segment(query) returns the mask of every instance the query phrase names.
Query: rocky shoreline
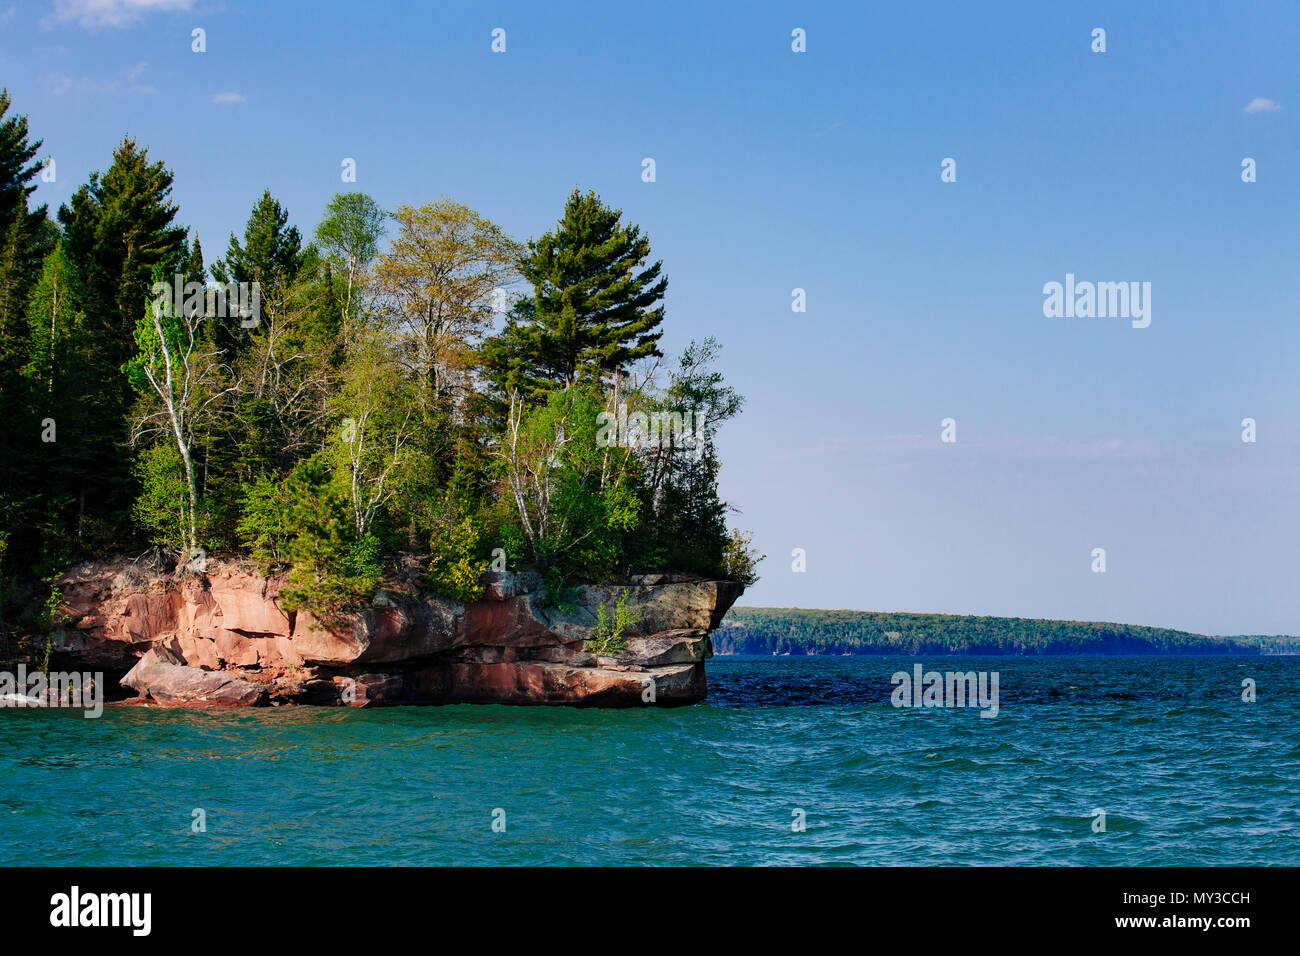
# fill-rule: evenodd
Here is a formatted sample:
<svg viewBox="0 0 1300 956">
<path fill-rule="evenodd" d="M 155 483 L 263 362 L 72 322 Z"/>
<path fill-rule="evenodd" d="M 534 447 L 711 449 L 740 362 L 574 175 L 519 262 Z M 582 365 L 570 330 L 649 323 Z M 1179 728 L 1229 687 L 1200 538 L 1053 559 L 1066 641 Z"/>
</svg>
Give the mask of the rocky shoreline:
<svg viewBox="0 0 1300 956">
<path fill-rule="evenodd" d="M 536 573 L 488 573 L 483 599 L 468 603 L 437 597 L 420 586 L 413 566 L 390 581 L 367 603 L 326 616 L 282 610 L 278 598 L 284 576 L 266 577 L 251 565 L 209 561 L 201 574 L 154 559 L 144 563 L 122 559 L 82 563 L 59 579 L 63 623 L 54 636 L 54 660 L 64 666 L 104 671 L 110 694 L 115 683 L 136 694 L 133 702 L 173 706 L 248 706 L 290 704 L 365 706 L 401 704 L 496 703 L 619 707 L 694 704 L 707 696 L 705 661 L 712 653 L 709 634 L 744 590 L 741 584 L 680 574 L 639 575 L 623 586 L 579 586 L 560 608 L 543 606 L 541 579 Z M 588 650 L 602 604 L 609 613 L 623 596 L 633 616 L 621 649 L 602 654 Z"/>
</svg>

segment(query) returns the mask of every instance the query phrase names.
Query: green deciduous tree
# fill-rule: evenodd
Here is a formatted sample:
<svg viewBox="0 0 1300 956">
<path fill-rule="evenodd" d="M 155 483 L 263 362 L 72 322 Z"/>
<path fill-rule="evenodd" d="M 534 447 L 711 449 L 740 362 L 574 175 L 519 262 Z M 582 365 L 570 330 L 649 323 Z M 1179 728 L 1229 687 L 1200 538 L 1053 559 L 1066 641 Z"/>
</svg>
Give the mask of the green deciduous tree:
<svg viewBox="0 0 1300 956">
<path fill-rule="evenodd" d="M 399 229 L 390 249 L 377 260 L 374 271 L 374 291 L 382 314 L 402 343 L 403 353 L 425 386 L 426 400 L 432 403 L 454 388 L 462 393 L 470 387 L 469 372 L 474 363 L 478 337 L 490 326 L 493 290 L 509 285 L 516 277 L 519 245 L 495 223 L 459 202 L 444 198 L 421 207 L 400 206 L 391 214 Z"/>
<path fill-rule="evenodd" d="M 579 571 L 599 581 L 613 575 L 618 565 L 623 534 L 635 528 L 639 520 L 641 503 L 626 472 L 602 481 L 603 450 L 597 442 L 597 420 L 603 404 L 599 394 L 583 386 L 553 390 L 544 406 L 532 407 L 516 397 L 511 402 L 505 431 L 496 449 L 504 469 L 504 480 L 532 559 L 544 570 Z"/>
<path fill-rule="evenodd" d="M 197 552 L 200 497 L 194 454 L 197 433 L 207 430 L 228 389 L 221 386 L 225 377 L 219 362 L 219 353 L 209 347 L 203 331 L 204 313 L 178 307 L 167 290 L 169 285 L 160 266 L 155 273 L 161 293 L 150 303 L 136 327 L 137 354 L 124 366 L 129 380 L 142 396 L 133 434 L 137 437 L 153 434 L 174 447 L 181 462 L 187 493 L 184 505 L 184 548 L 191 554 Z"/>
<path fill-rule="evenodd" d="M 335 195 L 326 208 L 316 231 L 316 242 L 324 253 L 343 268 L 346 279 L 346 289 L 343 301 L 343 320 L 345 328 L 350 324 L 354 292 L 360 277 L 378 253 L 378 243 L 384 232 L 385 214 L 372 197 L 360 192 L 343 192 Z"/>
</svg>

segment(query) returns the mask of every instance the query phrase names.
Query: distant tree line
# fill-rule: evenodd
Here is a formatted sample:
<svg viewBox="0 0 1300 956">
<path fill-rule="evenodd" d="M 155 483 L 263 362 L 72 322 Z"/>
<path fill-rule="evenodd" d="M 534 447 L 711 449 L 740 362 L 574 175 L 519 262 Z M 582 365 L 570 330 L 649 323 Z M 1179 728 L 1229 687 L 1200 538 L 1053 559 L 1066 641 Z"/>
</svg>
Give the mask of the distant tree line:
<svg viewBox="0 0 1300 956">
<path fill-rule="evenodd" d="M 878 654 L 925 655 L 966 654 L 1233 654 L 1294 653 L 1300 650 L 1300 638 L 1218 638 L 1163 628 L 1102 623 L 995 617 L 782 608 L 733 607 L 711 639 L 717 654 L 859 655 Z"/>
<path fill-rule="evenodd" d="M 555 588 L 665 568 L 753 581 L 755 557 L 747 533 L 727 529 L 728 506 L 717 494 L 716 428 L 741 410 L 743 400 L 713 368 L 719 345 L 693 341 L 673 363 L 659 350 L 667 281 L 645 235 L 592 192 L 572 191 L 553 230 L 522 243 L 480 213 L 450 198 L 386 211 L 361 192 L 335 195 L 309 240 L 269 190 L 256 199 L 241 236 L 231 235 L 222 256 L 207 262 L 198 237 L 177 221 L 172 171 L 128 137 L 55 214 L 30 202 L 42 164 L 25 115 L 10 115 L 8 92 L 0 92 L 0 486 L 0 623 L 8 631 L 33 625 L 21 609 L 48 603 L 50 582 L 76 560 L 165 547 L 185 562 L 197 554 L 242 556 L 289 575 L 288 606 L 331 607 L 363 597 L 377 586 L 395 556 L 416 556 L 432 588 L 458 598 L 475 598 L 485 568 L 538 569 Z M 640 422 L 689 412 L 705 427 L 648 437 Z M 601 416 L 632 422 L 611 440 L 601 440 Z"/>
</svg>

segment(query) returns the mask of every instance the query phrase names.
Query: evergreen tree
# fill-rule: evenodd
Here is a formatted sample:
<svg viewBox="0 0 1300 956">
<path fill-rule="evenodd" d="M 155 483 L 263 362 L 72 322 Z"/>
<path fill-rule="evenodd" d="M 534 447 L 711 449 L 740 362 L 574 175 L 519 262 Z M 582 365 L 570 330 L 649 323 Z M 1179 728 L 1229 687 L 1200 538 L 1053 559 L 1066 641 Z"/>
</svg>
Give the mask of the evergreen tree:
<svg viewBox="0 0 1300 956">
<path fill-rule="evenodd" d="M 488 348 L 489 370 L 496 368 L 499 385 L 505 383 L 499 372 L 504 369 L 536 394 L 543 382 L 569 387 L 581 378 L 602 381 L 640 358 L 662 355 L 658 348 L 664 311 L 661 303 L 668 282 L 661 274 L 661 261 L 643 269 L 649 256 L 649 241 L 636 226 L 621 224 L 622 213 L 605 205 L 595 193 L 573 190 L 557 228 L 530 242 L 519 269 L 534 291 L 531 314 L 526 306 L 516 311 L 515 320 L 501 340 Z"/>
<path fill-rule="evenodd" d="M 42 206 L 35 210 L 27 211 L 26 201 L 36 187 L 30 184 L 40 171 L 41 165 L 33 161 L 44 141 L 30 141 L 27 116 L 23 115 L 6 117 L 12 101 L 7 89 L 0 89 L 0 232 L 6 232 L 14 220 L 23 214 L 36 222 L 46 218 L 46 207 Z"/>
<path fill-rule="evenodd" d="M 6 116 L 11 103 L 8 91 L 0 88 L 0 394 L 0 414 L 10 426 L 17 412 L 17 373 L 25 361 L 26 332 L 25 307 L 31 287 L 40 273 L 41 261 L 52 245 L 51 238 L 42 228 L 47 219 L 47 208 L 43 205 L 33 210 L 28 209 L 28 198 L 36 188 L 32 183 L 40 171 L 40 164 L 34 161 L 42 141 L 29 141 L 28 121 L 26 115 Z M 2 437 L 8 439 L 12 436 L 6 431 Z"/>
<path fill-rule="evenodd" d="M 30 575 L 41 540 L 33 519 L 43 479 L 34 469 L 40 450 L 39 421 L 32 417 L 22 370 L 29 360 L 26 308 L 41 271 L 42 260 L 52 247 L 56 236 L 44 205 L 31 209 L 27 201 L 36 188 L 33 182 L 41 169 L 35 158 L 42 142 L 30 139 L 26 115 L 8 115 L 11 101 L 8 91 L 0 88 L 0 446 L 5 450 L 0 455 L 0 627 L 7 626 L 6 615 L 17 574 Z"/>
<path fill-rule="evenodd" d="M 232 232 L 226 256 L 213 266 L 213 273 L 218 281 L 259 282 L 265 287 L 275 285 L 286 287 L 296 276 L 301 264 L 302 238 L 297 226 L 288 226 L 289 213 L 267 189 L 255 204 L 246 223 L 243 243 Z"/>
<path fill-rule="evenodd" d="M 274 313 L 286 307 L 284 302 L 302 266 L 302 239 L 298 227 L 288 225 L 289 213 L 267 188 L 253 206 L 245 226 L 243 242 L 231 232 L 225 257 L 215 261 L 211 268 L 212 277 L 220 284 L 245 283 L 250 290 L 256 282 L 262 313 Z M 215 342 L 231 362 L 248 347 L 255 330 L 228 316 L 217 318 L 214 328 Z"/>
<path fill-rule="evenodd" d="M 300 461 L 287 478 L 277 483 L 264 478 L 249 488 L 245 515 L 240 524 L 240 534 L 255 556 L 269 563 L 287 562 L 292 569 L 280 599 L 286 610 L 306 608 L 319 612 L 339 606 L 373 590 L 382 574 L 369 537 L 358 539 L 344 479 L 332 474 L 321 455 Z"/>
<path fill-rule="evenodd" d="M 125 547 L 132 541 L 129 517 L 136 488 L 128 444 L 128 415 L 134 396 L 122 367 L 134 355 L 136 323 L 149 298 L 155 274 L 169 276 L 178 269 L 186 248 L 185 229 L 172 224 L 178 209 L 171 199 L 173 175 L 161 161 L 149 161 L 147 150 L 128 137 L 115 149 L 109 170 L 93 174 L 58 212 L 64 231 L 63 252 L 76 278 L 76 311 L 84 314 L 75 360 L 78 366 L 55 374 L 56 390 L 50 401 L 64 410 L 59 425 L 60 452 L 88 463 L 86 468 L 50 483 L 46 492 L 66 521 L 65 530 L 75 539 L 77 551 Z"/>
<path fill-rule="evenodd" d="M 107 365 L 116 370 L 134 352 L 134 331 L 140 310 L 148 295 L 155 267 L 161 265 L 165 274 L 175 270 L 185 248 L 185 229 L 172 223 L 179 208 L 171 201 L 173 174 L 162 161 L 150 162 L 147 149 L 128 137 L 114 150 L 112 163 L 106 173 L 92 173 L 89 179 L 59 211 L 69 257 L 85 282 L 87 315 L 104 324 Z M 123 390 L 126 381 L 119 376 Z"/>
</svg>

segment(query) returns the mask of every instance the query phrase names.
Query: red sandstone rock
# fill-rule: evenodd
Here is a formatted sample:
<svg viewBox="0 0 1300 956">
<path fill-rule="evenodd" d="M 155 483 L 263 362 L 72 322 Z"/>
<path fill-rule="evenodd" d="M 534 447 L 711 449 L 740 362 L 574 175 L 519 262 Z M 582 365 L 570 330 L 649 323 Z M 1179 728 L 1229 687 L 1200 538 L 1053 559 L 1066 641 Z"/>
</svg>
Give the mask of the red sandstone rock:
<svg viewBox="0 0 1300 956">
<path fill-rule="evenodd" d="M 281 609 L 275 599 L 278 589 L 277 582 L 238 569 L 219 568 L 206 575 L 209 585 L 209 593 L 220 614 L 219 625 L 225 629 L 251 635 L 289 635 L 291 631 L 288 615 Z"/>
<path fill-rule="evenodd" d="M 208 671 L 175 663 L 171 654 L 152 649 L 143 655 L 139 662 L 122 680 L 123 685 L 129 687 L 163 705 L 218 706 L 251 706 L 265 702 L 266 690 L 223 671 Z"/>
<path fill-rule="evenodd" d="M 409 587 L 386 587 L 368 604 L 327 615 L 283 612 L 277 600 L 280 582 L 241 565 L 210 562 L 206 575 L 144 568 L 120 561 L 78 565 L 60 582 L 68 620 L 55 649 L 82 664 L 129 672 L 122 683 L 161 703 L 245 705 L 265 701 L 357 704 L 483 702 L 617 706 L 673 705 L 703 700 L 707 687 L 703 662 L 712 652 L 707 635 L 744 589 L 736 583 L 669 574 L 635 577 L 629 586 L 578 587 L 574 605 L 563 610 L 543 607 L 537 574 L 488 574 L 484 598 L 468 606 Z M 636 619 L 619 653 L 597 656 L 585 648 L 601 604 L 611 609 L 624 593 Z"/>
</svg>

